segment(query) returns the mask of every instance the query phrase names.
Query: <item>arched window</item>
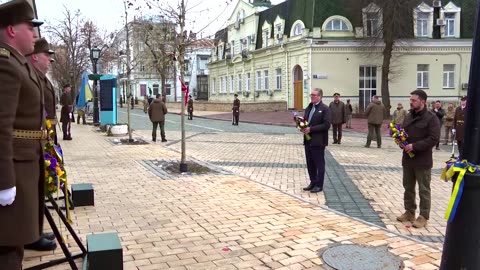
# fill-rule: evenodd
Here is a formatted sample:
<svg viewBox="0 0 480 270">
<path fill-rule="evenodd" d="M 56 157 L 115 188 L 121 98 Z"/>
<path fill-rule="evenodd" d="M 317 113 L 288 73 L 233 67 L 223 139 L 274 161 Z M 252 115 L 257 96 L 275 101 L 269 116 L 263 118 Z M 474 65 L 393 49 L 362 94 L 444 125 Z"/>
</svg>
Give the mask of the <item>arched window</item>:
<svg viewBox="0 0 480 270">
<path fill-rule="evenodd" d="M 342 20 L 338 19 L 334 19 L 332 20 L 331 20 L 327 23 L 326 28 L 325 30 L 330 31 L 347 31 L 349 30 L 347 24 Z"/>
<path fill-rule="evenodd" d="M 293 36 L 295 36 L 302 35 L 303 33 L 304 28 L 303 23 L 299 22 L 295 24 L 293 30 Z"/>
</svg>

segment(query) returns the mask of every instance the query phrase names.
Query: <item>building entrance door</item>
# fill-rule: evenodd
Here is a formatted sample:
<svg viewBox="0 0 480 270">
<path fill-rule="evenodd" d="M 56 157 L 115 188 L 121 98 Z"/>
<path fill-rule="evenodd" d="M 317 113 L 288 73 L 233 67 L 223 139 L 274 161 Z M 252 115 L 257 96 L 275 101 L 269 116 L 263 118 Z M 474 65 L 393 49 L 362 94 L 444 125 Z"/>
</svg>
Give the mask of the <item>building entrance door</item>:
<svg viewBox="0 0 480 270">
<path fill-rule="evenodd" d="M 297 110 L 302 110 L 303 108 L 303 72 L 302 68 L 298 65 L 296 66 L 295 66 L 293 71 L 294 77 L 294 96 L 293 94 L 294 102 L 294 109 Z"/>
</svg>

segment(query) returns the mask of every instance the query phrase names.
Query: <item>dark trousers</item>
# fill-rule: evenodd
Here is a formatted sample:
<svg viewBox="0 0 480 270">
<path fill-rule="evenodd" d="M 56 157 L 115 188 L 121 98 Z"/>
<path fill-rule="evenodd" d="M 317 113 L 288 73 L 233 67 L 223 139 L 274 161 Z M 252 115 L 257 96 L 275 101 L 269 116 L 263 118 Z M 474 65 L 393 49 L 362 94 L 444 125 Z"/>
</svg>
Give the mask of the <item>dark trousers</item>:
<svg viewBox="0 0 480 270">
<path fill-rule="evenodd" d="M 63 137 L 64 139 L 67 138 L 71 137 L 70 128 L 69 122 L 62 122 L 62 127 Z"/>
<path fill-rule="evenodd" d="M 459 154 L 459 158 L 461 156 L 463 149 L 463 140 L 457 140 L 457 145 Z"/>
<path fill-rule="evenodd" d="M 17 247 L 6 247 L 0 246 L 0 269 L 17 270 L 21 270 L 22 268 L 22 262 L 24 254 L 24 250 L 23 246 Z"/>
<path fill-rule="evenodd" d="M 308 141 L 305 145 L 305 150 L 307 167 L 309 176 L 311 182 L 317 186 L 323 188 L 324 183 L 325 171 L 325 146 L 310 146 Z"/>
<path fill-rule="evenodd" d="M 188 113 L 188 120 L 193 120 L 193 110 L 189 110 Z"/>
<path fill-rule="evenodd" d="M 415 199 L 415 187 L 417 182 L 419 187 L 420 207 L 420 213 L 424 218 L 429 219 L 430 210 L 431 206 L 431 191 L 430 187 L 431 177 L 431 169 L 415 168 L 411 168 L 403 167 L 403 175 L 404 197 L 404 204 L 405 210 L 410 212 L 415 213 L 417 207 Z"/>
<path fill-rule="evenodd" d="M 372 139 L 374 135 L 373 136 L 374 132 L 376 137 L 378 147 L 381 146 L 381 136 L 380 132 L 381 124 L 370 124 L 369 122 L 368 126 L 368 130 L 367 141 L 366 145 L 369 146 L 370 146 Z"/>
<path fill-rule="evenodd" d="M 239 121 L 239 111 L 233 111 L 233 115 L 232 124 L 234 125 L 238 125 Z"/>
<path fill-rule="evenodd" d="M 342 136 L 342 126 L 343 124 L 339 123 L 341 124 L 332 124 L 333 132 L 333 139 L 334 143 L 341 142 Z"/>
<path fill-rule="evenodd" d="M 156 140 L 157 127 L 160 126 L 160 132 L 162 140 L 165 140 L 165 132 L 164 127 L 165 121 L 161 121 L 157 122 L 153 122 L 152 139 L 153 141 L 157 141 Z"/>
</svg>

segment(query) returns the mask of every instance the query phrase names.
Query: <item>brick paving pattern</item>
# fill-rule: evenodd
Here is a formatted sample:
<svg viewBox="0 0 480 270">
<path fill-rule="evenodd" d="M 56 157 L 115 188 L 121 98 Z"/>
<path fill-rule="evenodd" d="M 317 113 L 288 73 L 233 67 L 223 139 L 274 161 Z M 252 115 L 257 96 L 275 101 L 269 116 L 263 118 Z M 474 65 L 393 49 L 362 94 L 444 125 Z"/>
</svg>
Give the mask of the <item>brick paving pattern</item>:
<svg viewBox="0 0 480 270">
<path fill-rule="evenodd" d="M 398 235 L 387 221 L 391 212 L 399 211 L 401 204 L 398 171 L 379 174 L 344 170 L 366 198 L 376 201 L 370 205 L 377 211 L 388 210 L 381 219 L 392 232 L 346 216 L 317 205 L 326 203 L 323 194 L 313 194 L 302 192 L 300 188 L 306 184 L 306 168 L 253 167 L 222 166 L 224 170 L 232 171 L 235 175 L 219 174 L 198 176 L 186 175 L 162 179 L 141 164 L 142 160 L 170 160 L 179 158 L 178 152 L 174 151 L 178 144 L 164 145 L 160 143 L 136 146 L 114 146 L 107 141 L 104 135 L 93 132 L 90 126 L 74 126 L 74 141 L 62 142 L 70 181 L 74 183 L 91 182 L 95 189 L 95 207 L 76 207 L 73 213 L 74 228 L 83 240 L 89 233 L 118 232 L 121 239 L 124 251 L 125 269 L 329 269 L 318 256 L 318 252 L 328 246 L 344 243 L 364 244 L 370 246 L 388 246 L 389 250 L 403 259 L 407 269 L 437 269 L 442 252 L 437 247 Z M 294 135 L 277 136 L 253 134 L 210 134 L 193 136 L 189 139 L 188 154 L 202 161 L 214 161 L 243 160 L 247 162 L 267 162 L 300 164 L 304 162 L 303 149 Z M 358 147 L 360 138 L 352 137 L 343 145 L 329 148 L 339 165 L 356 164 L 360 159 L 365 164 L 385 163 L 389 166 L 398 166 L 398 150 L 393 147 L 386 149 L 363 149 Z M 27 252 L 24 267 L 62 256 L 61 249 L 54 252 Z M 434 189 L 434 202 L 441 202 L 437 190 L 432 182 Z M 137 135 L 149 137 L 149 131 L 139 131 Z M 180 134 L 170 133 L 168 138 L 178 139 Z M 437 217 L 444 210 L 436 204 Z M 68 269 L 67 264 L 51 269 Z M 248 144 L 252 140 L 269 144 Z M 237 154 L 234 158 L 230 152 L 234 149 Z M 233 139 L 239 144 L 227 143 Z M 74 242 L 67 236 L 69 245 Z M 437 186 L 449 186 L 439 182 Z"/>
</svg>

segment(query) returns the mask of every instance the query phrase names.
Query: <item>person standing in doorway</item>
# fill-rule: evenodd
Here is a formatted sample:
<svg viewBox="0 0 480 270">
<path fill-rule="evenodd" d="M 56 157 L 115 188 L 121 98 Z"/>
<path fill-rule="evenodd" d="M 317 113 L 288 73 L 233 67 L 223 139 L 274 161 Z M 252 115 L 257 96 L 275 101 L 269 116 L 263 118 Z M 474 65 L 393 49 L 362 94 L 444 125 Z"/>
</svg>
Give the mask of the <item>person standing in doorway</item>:
<svg viewBox="0 0 480 270">
<path fill-rule="evenodd" d="M 302 189 L 305 191 L 309 191 L 312 193 L 323 191 L 325 172 L 325 150 L 328 145 L 328 131 L 330 127 L 331 116 L 329 107 L 322 103 L 323 89 L 315 88 L 310 95 L 311 102 L 305 110 L 304 113 L 304 117 L 309 122 L 308 127 L 301 130 L 305 135 L 309 134 L 311 138 L 308 141 L 304 135 L 304 143 L 307 167 L 310 181 L 310 184 L 306 187 Z"/>
<path fill-rule="evenodd" d="M 60 102 L 62 106 L 61 111 L 61 116 L 60 121 L 62 122 L 63 140 L 72 140 L 70 128 L 70 124 L 72 120 L 72 112 L 73 108 L 71 96 L 71 86 L 70 84 L 66 84 L 63 88 L 63 93 L 60 99 Z"/>
<path fill-rule="evenodd" d="M 239 120 L 240 102 L 240 101 L 237 94 L 234 94 L 234 98 L 232 110 L 232 125 L 237 125 L 238 127 Z"/>
<path fill-rule="evenodd" d="M 188 120 L 193 120 L 193 99 L 191 95 L 189 95 L 188 106 L 187 105 L 188 115 Z"/>
<path fill-rule="evenodd" d="M 467 99 L 467 96 L 462 96 L 460 100 L 460 106 L 457 107 L 455 111 L 454 121 L 453 126 L 452 132 L 454 135 L 457 142 L 459 154 L 459 156 L 461 156 L 463 149 L 464 131 L 465 127 Z"/>
<path fill-rule="evenodd" d="M 165 115 L 168 113 L 167 108 L 165 104 L 162 100 L 162 98 L 161 94 L 157 94 L 155 99 L 150 105 L 148 109 L 148 114 L 151 121 L 153 125 L 152 136 L 152 141 L 156 143 L 156 139 L 157 127 L 160 126 L 160 132 L 162 140 L 162 142 L 167 142 L 165 135 L 165 131 L 164 127 L 165 123 Z"/>
<path fill-rule="evenodd" d="M 347 99 L 346 108 L 346 128 L 352 129 L 350 128 L 352 128 L 351 124 L 352 120 L 353 108 L 350 102 L 350 99 Z"/>
<path fill-rule="evenodd" d="M 403 172 L 404 200 L 404 205 L 405 211 L 401 216 L 397 217 L 397 221 L 404 222 L 409 221 L 413 223 L 413 227 L 417 228 L 421 228 L 425 226 L 429 218 L 431 206 L 431 191 L 430 187 L 431 175 L 431 169 L 433 166 L 432 150 L 439 140 L 440 136 L 440 125 L 437 116 L 426 107 L 427 95 L 425 91 L 421 90 L 416 90 L 411 92 L 410 103 L 411 109 L 404 122 L 404 128 L 408 136 L 408 145 L 404 146 L 400 146 L 403 150 L 402 162 Z M 420 207 L 420 214 L 415 220 L 415 214 L 417 206 L 416 201 L 415 187 L 417 183 L 419 187 Z M 413 157 L 409 157 L 409 153 L 414 153 Z"/>
<path fill-rule="evenodd" d="M 340 100 L 340 94 L 338 93 L 334 93 L 334 101 L 330 103 L 329 107 L 331 115 L 331 122 L 333 130 L 333 144 L 341 144 L 342 134 L 342 127 L 343 125 L 346 121 L 346 113 L 345 104 L 341 101 Z"/>
<path fill-rule="evenodd" d="M 372 102 L 366 107 L 365 114 L 367 118 L 368 126 L 368 130 L 367 141 L 365 147 L 369 148 L 372 140 L 373 134 L 375 134 L 377 141 L 377 148 L 381 148 L 381 133 L 380 131 L 383 120 L 384 111 L 385 109 L 378 96 L 372 96 Z"/>
<path fill-rule="evenodd" d="M 24 255 L 24 245 L 40 240 L 43 221 L 45 179 L 42 140 L 46 139 L 44 111 L 45 112 L 42 84 L 33 67 L 24 56 L 34 53 L 34 44 L 38 37 L 34 29 L 43 23 L 35 19 L 34 12 L 28 1 L 13 0 L 0 5 L 0 99 L 2 103 L 0 107 L 0 151 L 2 155 L 0 162 L 0 170 L 2 174 L 0 178 L 0 269 L 17 270 L 22 269 L 22 262 Z"/>
</svg>

